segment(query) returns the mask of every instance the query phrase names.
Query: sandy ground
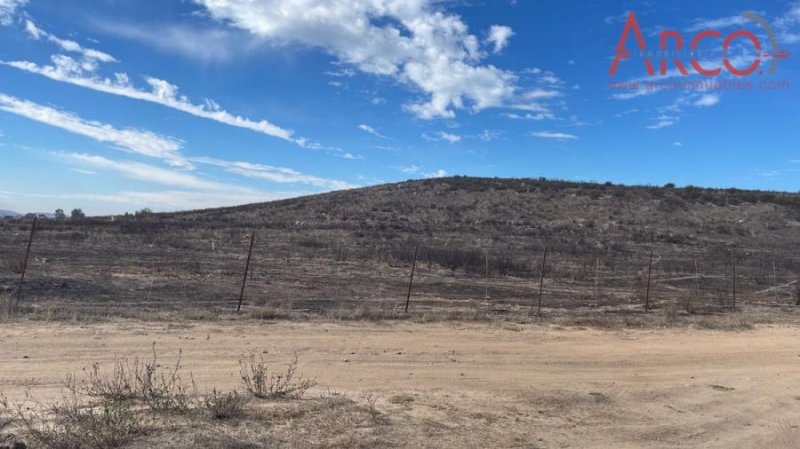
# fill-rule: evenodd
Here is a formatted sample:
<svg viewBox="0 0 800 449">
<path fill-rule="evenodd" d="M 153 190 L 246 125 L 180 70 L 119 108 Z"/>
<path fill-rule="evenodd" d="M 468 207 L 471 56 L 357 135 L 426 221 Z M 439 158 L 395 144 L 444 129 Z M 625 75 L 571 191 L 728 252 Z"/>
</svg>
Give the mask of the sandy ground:
<svg viewBox="0 0 800 449">
<path fill-rule="evenodd" d="M 57 396 L 64 376 L 94 362 L 111 363 L 115 356 L 148 356 L 154 341 L 164 363 L 170 363 L 182 349 L 183 364 L 201 388 L 239 388 L 237 357 L 244 352 L 262 353 L 266 359 L 282 365 L 297 354 L 303 374 L 317 378 L 319 391 L 331 389 L 356 397 L 370 390 L 380 397 L 378 406 L 389 415 L 403 414 L 435 434 L 440 429 L 453 437 L 436 442 L 457 447 L 554 447 L 653 448 L 692 447 L 705 448 L 800 447 L 800 328 L 764 327 L 742 332 L 679 330 L 617 331 L 492 324 L 330 323 L 157 323 L 120 322 L 83 325 L 44 323 L 3 324 L 0 328 L 0 391 L 14 401 L 29 393 L 43 401 Z M 421 439 L 418 446 L 425 446 L 425 432 L 408 436 Z"/>
</svg>

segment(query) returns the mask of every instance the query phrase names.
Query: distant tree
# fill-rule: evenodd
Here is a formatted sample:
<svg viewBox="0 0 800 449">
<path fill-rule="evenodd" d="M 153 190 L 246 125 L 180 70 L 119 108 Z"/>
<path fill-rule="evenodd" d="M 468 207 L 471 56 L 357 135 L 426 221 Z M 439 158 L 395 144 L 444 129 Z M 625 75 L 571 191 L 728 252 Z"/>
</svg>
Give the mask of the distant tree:
<svg viewBox="0 0 800 449">
<path fill-rule="evenodd" d="M 85 214 L 84 213 L 80 208 L 76 208 L 71 211 L 71 219 L 74 220 L 80 220 L 85 218 Z"/>
<path fill-rule="evenodd" d="M 152 214 L 154 212 L 149 208 L 143 208 L 135 213 L 136 216 L 140 216 Z"/>
<path fill-rule="evenodd" d="M 677 186 L 673 183 L 668 183 L 664 185 L 665 190 L 666 189 L 673 189 Z"/>
<path fill-rule="evenodd" d="M 54 213 L 54 218 L 57 220 L 61 221 L 66 219 L 66 216 L 64 210 L 59 208 L 60 209 L 56 209 Z"/>
</svg>

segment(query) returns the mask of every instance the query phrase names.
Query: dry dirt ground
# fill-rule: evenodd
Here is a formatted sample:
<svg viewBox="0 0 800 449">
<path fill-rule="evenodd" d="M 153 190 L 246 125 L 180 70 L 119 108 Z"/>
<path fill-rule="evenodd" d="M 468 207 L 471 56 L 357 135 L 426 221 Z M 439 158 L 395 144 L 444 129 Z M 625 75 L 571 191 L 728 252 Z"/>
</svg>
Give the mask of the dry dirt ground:
<svg viewBox="0 0 800 449">
<path fill-rule="evenodd" d="M 800 448 L 800 329 L 788 326 L 767 326 L 739 332 L 686 329 L 646 330 L 604 330 L 533 325 L 440 323 L 436 324 L 291 322 L 269 323 L 145 323 L 124 321 L 86 325 L 19 322 L 0 326 L 0 391 L 12 400 L 22 400 L 28 392 L 43 402 L 56 396 L 66 373 L 79 371 L 94 361 L 109 365 L 116 356 L 147 356 L 154 341 L 165 364 L 174 360 L 180 349 L 185 370 L 191 371 L 200 388 L 239 388 L 237 359 L 242 352 L 257 352 L 279 367 L 297 354 L 303 374 L 316 378 L 319 384 L 308 396 L 340 392 L 357 401 L 368 391 L 378 396 L 377 407 L 385 416 L 384 429 L 370 446 L 390 447 L 649 448 Z"/>
</svg>

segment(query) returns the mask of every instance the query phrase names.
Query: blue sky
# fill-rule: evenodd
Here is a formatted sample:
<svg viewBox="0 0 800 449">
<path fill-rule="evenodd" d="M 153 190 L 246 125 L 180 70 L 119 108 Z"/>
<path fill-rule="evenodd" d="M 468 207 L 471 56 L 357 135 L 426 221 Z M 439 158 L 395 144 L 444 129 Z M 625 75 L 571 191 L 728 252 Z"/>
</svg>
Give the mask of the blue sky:
<svg viewBox="0 0 800 449">
<path fill-rule="evenodd" d="M 159 211 L 225 206 L 409 179 L 454 175 L 554 178 L 634 184 L 675 184 L 798 191 L 800 167 L 798 93 L 800 76 L 800 3 L 770 1 L 680 2 L 611 2 L 423 0 L 84 0 L 78 1 L 0 0 L 0 208 L 26 212 L 82 207 L 89 214 L 121 213 L 147 207 Z M 771 53 L 766 30 L 740 14 L 751 10 L 768 22 L 788 58 L 780 59 L 776 72 L 737 77 L 724 71 L 714 81 L 749 81 L 751 89 L 609 89 L 609 83 L 647 79 L 643 61 L 635 53 L 612 78 L 608 71 L 630 10 L 634 12 L 649 50 L 657 48 L 661 30 L 677 30 L 688 43 L 699 30 L 718 29 L 723 38 L 736 30 L 750 30 Z M 731 48 L 731 62 L 741 69 L 754 60 L 752 44 L 737 38 Z M 705 39 L 700 45 L 704 67 L 721 66 L 721 40 Z M 665 81 L 710 79 L 693 72 L 681 78 L 671 61 Z M 631 34 L 625 49 L 636 51 L 636 38 Z M 762 88 L 765 80 L 779 87 Z M 772 60 L 762 60 L 762 73 Z M 679 55 L 688 67 L 690 56 Z"/>
</svg>

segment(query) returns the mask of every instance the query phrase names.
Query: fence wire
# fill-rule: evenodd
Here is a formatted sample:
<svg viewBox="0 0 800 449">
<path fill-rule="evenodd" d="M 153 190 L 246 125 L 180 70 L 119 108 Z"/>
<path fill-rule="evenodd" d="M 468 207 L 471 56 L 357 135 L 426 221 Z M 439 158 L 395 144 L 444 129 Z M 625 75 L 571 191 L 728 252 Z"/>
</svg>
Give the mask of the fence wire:
<svg viewBox="0 0 800 449">
<path fill-rule="evenodd" d="M 797 303 L 800 256 L 779 248 L 754 248 L 741 241 L 737 247 L 719 241 L 680 246 L 660 242 L 649 245 L 601 246 L 581 252 L 550 247 L 544 268 L 541 254 L 548 242 L 532 238 L 517 245 L 471 242 L 459 246 L 445 245 L 433 236 L 384 241 L 343 234 L 321 239 L 318 233 L 289 232 L 261 229 L 257 233 L 244 299 L 245 307 L 279 306 L 303 311 L 320 312 L 364 307 L 394 309 L 404 306 L 416 242 L 421 244 L 413 288 L 412 310 L 448 307 L 509 313 L 532 309 L 539 299 L 542 271 L 544 275 L 542 295 L 544 310 L 598 309 L 609 310 L 641 309 L 648 298 L 656 308 L 672 303 L 690 312 L 714 311 L 737 306 L 785 307 Z M 71 225 L 47 221 L 40 223 L 34 241 L 23 291 L 24 304 L 37 309 L 60 305 L 82 310 L 111 311 L 207 311 L 236 308 L 251 234 L 249 230 L 180 229 L 129 229 L 115 224 Z M 7 221 L 0 223 L 0 292 L 16 292 L 30 225 L 22 221 Z"/>
</svg>

